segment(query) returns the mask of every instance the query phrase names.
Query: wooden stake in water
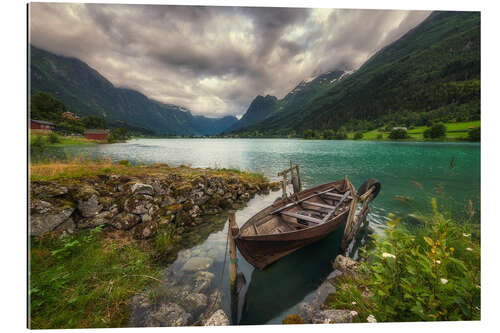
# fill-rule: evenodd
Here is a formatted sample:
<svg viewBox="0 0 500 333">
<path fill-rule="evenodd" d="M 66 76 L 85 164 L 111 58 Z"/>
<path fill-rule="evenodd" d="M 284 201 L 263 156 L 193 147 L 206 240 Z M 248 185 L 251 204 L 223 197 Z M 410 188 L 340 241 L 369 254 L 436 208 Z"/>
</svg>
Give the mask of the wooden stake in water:
<svg viewBox="0 0 500 333">
<path fill-rule="evenodd" d="M 239 229 L 236 224 L 235 211 L 230 211 L 229 214 L 228 237 L 230 262 L 229 263 L 229 278 L 231 289 L 236 288 L 237 266 L 236 246 L 235 243 L 234 238 L 237 234 Z"/>
</svg>

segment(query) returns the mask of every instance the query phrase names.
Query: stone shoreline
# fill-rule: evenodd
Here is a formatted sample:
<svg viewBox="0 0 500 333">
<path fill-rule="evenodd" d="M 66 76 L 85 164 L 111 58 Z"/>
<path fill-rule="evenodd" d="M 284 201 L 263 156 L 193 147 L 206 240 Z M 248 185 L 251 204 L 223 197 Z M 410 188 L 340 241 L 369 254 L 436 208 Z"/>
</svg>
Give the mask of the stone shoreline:
<svg viewBox="0 0 500 333">
<path fill-rule="evenodd" d="M 195 173 L 178 172 L 174 169 L 167 173 L 126 175 L 114 174 L 68 179 L 60 179 L 49 181 L 32 181 L 30 192 L 30 209 L 31 215 L 30 236 L 38 236 L 50 232 L 58 232 L 63 235 L 72 234 L 79 230 L 94 228 L 99 226 L 129 232 L 136 240 L 149 239 L 155 236 L 160 226 L 175 223 L 177 232 L 193 228 L 203 222 L 203 217 L 218 214 L 225 210 L 234 208 L 250 200 L 256 194 L 264 194 L 279 188 L 278 183 L 271 183 L 264 179 L 254 180 L 241 174 L 228 171 L 215 175 L 210 172 L 200 175 L 200 169 Z"/>
</svg>

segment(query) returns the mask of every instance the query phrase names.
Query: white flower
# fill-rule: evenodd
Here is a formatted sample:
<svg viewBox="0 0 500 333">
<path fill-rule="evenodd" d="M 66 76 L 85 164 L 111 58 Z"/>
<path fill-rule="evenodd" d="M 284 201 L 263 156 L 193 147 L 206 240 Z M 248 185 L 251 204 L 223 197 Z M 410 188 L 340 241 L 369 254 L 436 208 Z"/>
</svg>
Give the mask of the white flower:
<svg viewBox="0 0 500 333">
<path fill-rule="evenodd" d="M 358 304 L 354 301 L 350 304 L 354 305 Z"/>
<path fill-rule="evenodd" d="M 481 288 L 480 285 L 476 285 L 476 288 L 479 289 Z"/>
<path fill-rule="evenodd" d="M 438 264 L 441 264 L 441 261 L 439 260 L 434 261 Z"/>
<path fill-rule="evenodd" d="M 396 256 L 392 254 L 384 252 L 382 255 L 384 258 L 396 258 Z"/>
<path fill-rule="evenodd" d="M 355 311 L 350 311 L 351 316 L 353 317 L 358 315 L 359 314 Z"/>
<path fill-rule="evenodd" d="M 375 323 L 377 322 L 376 318 L 372 315 L 371 314 L 366 318 L 368 319 L 366 319 L 368 323 Z"/>
<path fill-rule="evenodd" d="M 468 251 L 473 251 L 472 248 L 469 247 L 465 249 Z"/>
<path fill-rule="evenodd" d="M 441 278 L 441 283 L 444 284 L 448 283 L 448 280 L 444 278 Z"/>
<path fill-rule="evenodd" d="M 463 236 L 465 237 L 469 237 L 472 235 L 470 234 L 463 233 Z"/>
</svg>

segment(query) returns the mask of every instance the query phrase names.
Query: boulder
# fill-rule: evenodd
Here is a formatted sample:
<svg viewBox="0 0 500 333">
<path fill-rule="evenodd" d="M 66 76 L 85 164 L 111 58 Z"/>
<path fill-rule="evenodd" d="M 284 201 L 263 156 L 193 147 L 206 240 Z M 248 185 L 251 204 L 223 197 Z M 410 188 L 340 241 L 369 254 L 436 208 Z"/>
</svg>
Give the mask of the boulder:
<svg viewBox="0 0 500 333">
<path fill-rule="evenodd" d="M 200 271 L 209 269 L 212 265 L 214 260 L 212 258 L 202 257 L 193 257 L 188 260 L 183 266 L 181 270 L 183 271 L 192 272 Z"/>
<path fill-rule="evenodd" d="M 182 326 L 186 326 L 191 318 L 191 315 L 184 310 L 181 306 L 175 303 L 167 303 L 165 304 L 161 304 L 156 310 L 147 314 L 145 321 L 145 325 L 148 327 L 163 327 Z"/>
<path fill-rule="evenodd" d="M 186 310 L 188 312 L 196 316 L 197 316 L 207 307 L 208 303 L 208 299 L 206 295 L 199 293 L 183 292 L 182 295 L 178 301 Z"/>
<path fill-rule="evenodd" d="M 303 302 L 299 304 L 299 308 L 298 315 L 303 319 L 305 323 L 311 323 L 314 311 L 314 310 L 311 304 L 306 302 Z"/>
<path fill-rule="evenodd" d="M 156 234 L 158 230 L 158 224 L 154 221 L 149 220 L 151 221 L 144 222 L 139 224 L 134 227 L 134 231 L 133 231 L 135 240 L 136 239 L 147 239 L 151 238 L 156 235 Z"/>
<path fill-rule="evenodd" d="M 128 230 L 135 226 L 136 225 L 141 221 L 141 218 L 137 215 L 125 212 L 121 212 L 114 217 L 110 223 L 111 226 L 117 229 L 124 230 Z"/>
<path fill-rule="evenodd" d="M 95 216 L 87 218 L 81 219 L 81 220 L 77 222 L 78 228 L 82 229 L 93 228 L 105 224 L 110 224 L 112 216 L 112 215 L 109 211 L 105 211 L 101 213 L 100 213 Z"/>
<path fill-rule="evenodd" d="M 133 197 L 125 199 L 124 207 L 125 211 L 131 213 L 139 215 L 142 215 L 148 213 L 150 208 L 153 206 L 153 199 L 151 196 L 147 195 L 138 195 Z"/>
<path fill-rule="evenodd" d="M 222 309 L 219 309 L 211 315 L 209 319 L 204 322 L 204 326 L 226 326 L 230 325 L 229 319 L 225 313 Z"/>
<path fill-rule="evenodd" d="M 153 180 L 152 186 L 154 193 L 154 195 L 163 195 L 165 192 L 162 185 L 159 181 L 155 180 L 154 182 Z"/>
<path fill-rule="evenodd" d="M 335 259 L 334 263 L 333 264 L 333 268 L 338 270 L 345 274 L 349 275 L 353 275 L 356 274 L 356 269 L 358 265 L 358 262 L 348 257 L 342 256 L 343 255 L 338 255 Z"/>
<path fill-rule="evenodd" d="M 139 183 L 134 183 L 131 188 L 131 192 L 135 195 L 147 195 L 152 196 L 154 195 L 154 191 L 153 186 L 147 184 Z"/>
<path fill-rule="evenodd" d="M 90 217 L 95 216 L 101 211 L 103 207 L 102 206 L 99 202 L 99 198 L 96 194 L 92 194 L 87 198 L 79 200 L 78 201 L 78 208 L 80 212 L 83 217 Z"/>
<path fill-rule="evenodd" d="M 72 217 L 70 217 L 67 219 L 62 223 L 57 226 L 54 230 L 58 230 L 62 231 L 64 237 L 72 234 L 74 233 L 76 229 L 76 225 Z"/>
<path fill-rule="evenodd" d="M 322 324 L 343 323 L 351 323 L 353 320 L 353 312 L 349 310 L 323 310 L 321 311 L 313 312 L 312 321 L 313 324 Z"/>
<path fill-rule="evenodd" d="M 44 214 L 50 211 L 53 206 L 52 204 L 46 201 L 34 199 L 30 202 L 31 213 L 33 214 L 36 213 L 40 214 Z"/>
<path fill-rule="evenodd" d="M 35 182 L 31 184 L 31 190 L 34 196 L 38 198 L 51 198 L 55 197 L 62 196 L 68 193 L 68 189 L 67 187 L 52 183 L 41 183 Z"/>
<path fill-rule="evenodd" d="M 30 224 L 30 234 L 33 236 L 38 236 L 47 232 L 54 230 L 58 226 L 69 219 L 73 212 L 74 208 L 67 206 L 61 206 L 63 207 L 53 208 L 50 213 L 40 214 L 32 214 Z"/>
<path fill-rule="evenodd" d="M 208 291 L 215 277 L 213 273 L 205 271 L 199 271 L 195 273 L 194 279 L 192 284 L 193 286 L 193 292 L 198 293 L 204 293 Z"/>
</svg>

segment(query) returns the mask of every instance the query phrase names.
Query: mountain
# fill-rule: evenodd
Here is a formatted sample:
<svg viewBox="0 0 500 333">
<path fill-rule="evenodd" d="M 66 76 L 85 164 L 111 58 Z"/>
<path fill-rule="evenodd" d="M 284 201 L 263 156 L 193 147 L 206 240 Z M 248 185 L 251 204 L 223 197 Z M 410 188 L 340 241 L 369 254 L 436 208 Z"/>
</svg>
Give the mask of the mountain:
<svg viewBox="0 0 500 333">
<path fill-rule="evenodd" d="M 239 132 L 251 133 L 255 131 L 276 135 L 285 135 L 292 131 L 302 132 L 307 129 L 338 129 L 345 126 L 348 130 L 373 129 L 387 124 L 404 125 L 422 125 L 432 121 L 457 121 L 476 120 L 480 118 L 480 12 L 433 12 L 423 22 L 396 41 L 381 49 L 355 72 L 309 98 L 304 98 L 290 106 L 283 106 L 284 110 L 275 113 L 259 123 L 240 129 Z"/>
<path fill-rule="evenodd" d="M 59 56 L 31 45 L 30 50 L 30 81 L 31 95 L 41 92 L 47 92 L 64 103 L 69 110 L 80 116 L 93 115 L 105 118 L 108 124 L 117 126 L 125 123 L 127 126 L 149 130 L 157 134 L 194 135 L 216 135 L 238 121 L 236 117 L 210 118 L 202 116 L 193 116 L 190 111 L 180 106 L 158 102 L 135 90 L 116 87 L 99 73 L 80 60 L 74 58 Z"/>
<path fill-rule="evenodd" d="M 277 105 L 277 98 L 274 96 L 268 95 L 264 97 L 259 94 L 251 103 L 249 107 L 244 115 L 239 121 L 226 130 L 229 132 L 235 131 L 242 128 L 255 124 L 261 121 L 271 114 L 275 109 Z"/>
<path fill-rule="evenodd" d="M 301 82 L 280 101 L 274 96 L 268 95 L 265 97 L 258 95 L 252 102 L 243 117 L 235 124 L 225 132 L 234 132 L 245 128 L 277 115 L 281 117 L 293 112 L 303 104 L 315 98 L 345 77 L 351 73 L 338 70 L 334 70 L 308 79 Z"/>
</svg>

